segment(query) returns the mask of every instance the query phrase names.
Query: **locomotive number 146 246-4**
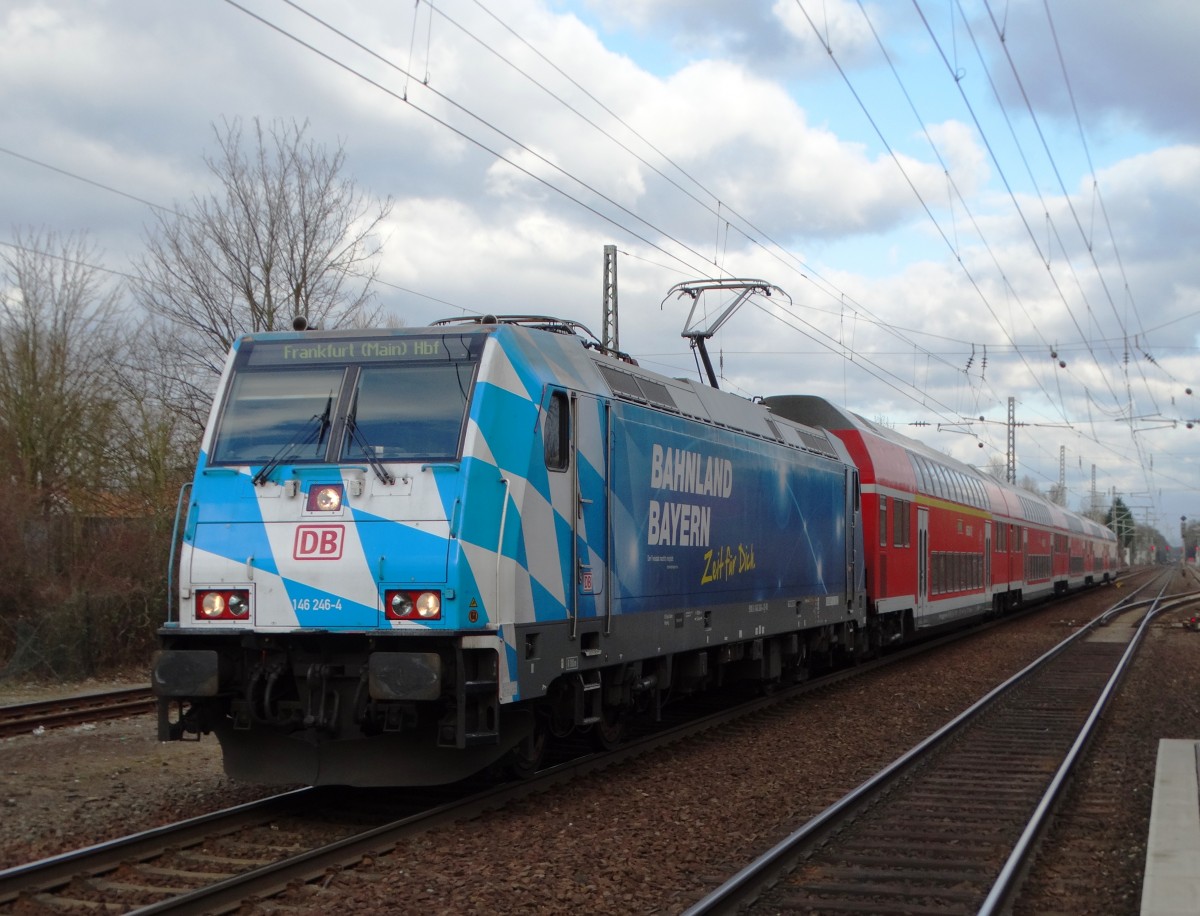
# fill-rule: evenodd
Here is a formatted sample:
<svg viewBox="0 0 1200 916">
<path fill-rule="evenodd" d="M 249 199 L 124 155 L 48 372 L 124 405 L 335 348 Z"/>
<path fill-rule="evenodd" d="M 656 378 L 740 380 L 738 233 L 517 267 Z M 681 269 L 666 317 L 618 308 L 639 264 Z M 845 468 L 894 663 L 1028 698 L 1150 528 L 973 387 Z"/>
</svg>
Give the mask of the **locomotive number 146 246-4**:
<svg viewBox="0 0 1200 916">
<path fill-rule="evenodd" d="M 340 611 L 342 608 L 342 599 L 325 597 L 326 598 L 292 598 L 291 603 L 294 611 Z"/>
</svg>

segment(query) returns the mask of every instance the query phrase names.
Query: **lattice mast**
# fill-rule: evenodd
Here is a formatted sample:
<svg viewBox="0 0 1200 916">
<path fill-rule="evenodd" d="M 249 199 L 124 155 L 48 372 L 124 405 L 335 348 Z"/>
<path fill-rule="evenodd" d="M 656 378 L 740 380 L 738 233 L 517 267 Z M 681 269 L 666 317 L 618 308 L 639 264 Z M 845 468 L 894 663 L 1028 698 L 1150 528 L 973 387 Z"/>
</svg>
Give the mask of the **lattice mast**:
<svg viewBox="0 0 1200 916">
<path fill-rule="evenodd" d="M 601 340 L 603 346 L 611 351 L 619 350 L 617 272 L 617 251 L 615 245 L 605 245 L 603 250 L 602 315 Z"/>
<path fill-rule="evenodd" d="M 1016 425 L 1015 418 L 1015 397 L 1008 397 L 1007 439 L 1007 469 L 1006 478 L 1008 483 L 1015 485 L 1016 479 L 1015 434 Z"/>
</svg>

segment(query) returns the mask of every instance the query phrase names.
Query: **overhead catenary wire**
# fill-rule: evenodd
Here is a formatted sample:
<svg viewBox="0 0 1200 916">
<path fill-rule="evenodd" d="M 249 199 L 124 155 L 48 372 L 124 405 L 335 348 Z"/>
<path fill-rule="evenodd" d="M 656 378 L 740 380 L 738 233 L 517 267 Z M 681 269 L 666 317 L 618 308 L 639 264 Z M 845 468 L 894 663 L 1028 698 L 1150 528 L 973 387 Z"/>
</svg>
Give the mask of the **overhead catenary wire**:
<svg viewBox="0 0 1200 916">
<path fill-rule="evenodd" d="M 228 4 L 337 67 L 411 108 L 485 152 L 608 223 L 671 258 L 687 264 L 680 256 L 622 223 L 545 178 L 526 168 L 481 140 L 417 104 L 412 100 L 387 87 L 329 53 L 325 52 L 274 22 L 250 10 L 235 0 L 224 0 Z M 504 139 L 517 145 L 548 167 L 575 182 L 606 202 L 652 229 L 703 261 L 703 255 L 673 237 L 535 151 L 446 95 L 431 87 L 423 85 L 425 89 Z M 411 75 L 405 69 L 387 60 L 349 36 L 288 0 L 283 1 L 406 77 Z"/>
<path fill-rule="evenodd" d="M 866 307 L 856 308 L 857 303 L 850 297 L 836 295 L 838 292 L 835 287 L 828 285 L 823 288 L 835 297 L 835 304 L 839 307 L 832 309 L 823 309 L 826 313 L 835 314 L 846 314 L 847 327 L 856 326 L 865 327 L 869 324 L 883 328 L 890 332 L 895 325 L 894 321 L 891 325 L 885 320 L 874 317 Z M 927 345 L 930 338 L 920 337 L 920 331 L 899 327 L 899 331 L 916 339 L 917 343 L 912 346 L 912 350 L 919 353 L 924 353 L 940 360 L 945 359 L 947 364 L 956 367 L 958 371 L 962 372 L 962 359 L 945 353 L 945 347 L 931 346 Z M 705 262 L 711 266 L 714 259 L 710 258 L 704 246 L 698 245 L 692 245 L 696 253 L 683 252 L 683 258 L 676 257 L 680 250 L 673 251 L 670 258 L 657 260 L 670 260 L 672 264 L 678 264 L 678 267 L 669 267 L 665 264 L 662 265 L 664 269 L 677 270 L 682 274 L 687 273 L 689 269 L 695 269 L 695 259 L 703 249 Z M 992 349 L 994 359 L 1002 353 L 1008 351 L 1014 353 L 1021 351 L 1029 352 L 1029 345 L 1024 342 L 1019 335 L 1013 333 L 1011 340 L 1001 341 L 989 341 L 987 345 Z M 744 234 L 745 229 L 735 224 L 736 216 L 726 207 L 725 202 L 718 198 L 714 208 L 721 219 L 728 216 L 733 232 Z M 1048 390 L 1043 389 L 1043 394 L 1049 400 L 1056 400 L 1061 404 L 1062 394 L 1058 389 L 1062 386 L 1056 383 L 1048 386 Z M 851 337 L 842 337 L 838 341 L 846 347 L 846 352 L 853 358 L 858 359 L 859 355 L 855 348 L 856 340 Z M 422 29 L 425 33 L 422 37 L 427 45 L 425 64 L 425 79 L 429 79 L 430 63 L 428 47 L 428 29 Z M 960 251 L 961 242 L 951 233 L 951 250 Z M 410 62 L 410 69 L 415 80 L 421 61 Z M 1090 340 L 1094 345 L 1101 346 L 1095 338 L 1080 334 L 1084 345 Z M 671 245 L 670 240 L 666 241 L 651 234 L 651 238 L 664 243 L 665 247 L 669 249 Z M 972 391 L 978 391 L 979 387 L 972 377 Z M 868 353 L 876 353 L 882 356 L 884 352 L 872 348 Z M 630 225 L 626 221 L 617 216 L 617 222 L 626 225 Z M 1073 345 L 1066 344 L 1059 349 L 1066 351 Z M 976 341 L 963 341 L 967 348 Z M 695 195 L 703 201 L 703 191 Z M 911 388 L 904 396 L 912 398 Z M 639 244 L 645 243 L 643 238 L 637 238 Z M 842 303 L 846 303 L 845 310 L 840 307 Z M 1039 365 L 1038 370 L 1040 375 L 1044 376 Z M 961 192 L 955 191 L 958 197 L 962 197 Z M 687 182 L 678 182 L 683 186 Z M 650 264 L 650 259 L 646 258 L 646 262 Z M 641 253 L 633 256 L 641 257 Z M 904 339 L 897 336 L 898 341 Z M 426 16 L 421 19 L 428 21 Z M 1104 338 L 1114 340 L 1119 338 Z M 1065 384 L 1065 378 L 1060 381 Z M 585 202 L 588 198 L 582 197 Z M 427 24 L 423 20 L 422 25 Z M 709 233 L 709 239 L 713 238 Z M 975 370 L 978 371 L 978 363 Z M 662 252 L 663 248 L 657 250 Z M 818 308 L 820 303 L 818 299 Z"/>
<path fill-rule="evenodd" d="M 831 59 L 846 83 L 852 94 L 862 109 L 868 120 L 876 131 L 878 137 L 888 152 L 895 157 L 888 142 L 861 96 L 850 83 L 847 75 L 841 67 L 837 60 L 835 55 L 827 33 L 827 29 L 823 32 L 815 23 L 804 7 L 803 3 L 797 0 L 797 4 L 809 25 L 818 38 L 822 43 Z M 1111 387 L 1107 375 L 1104 371 L 1099 358 L 1095 353 L 1088 339 L 1088 335 L 1083 332 L 1083 330 L 1070 307 L 1070 304 L 1065 294 L 1059 285 L 1057 279 L 1052 276 L 1051 278 L 1059 295 L 1059 296 L 1075 324 L 1077 330 L 1084 345 L 1092 356 L 1095 363 L 1100 370 L 1100 374 L 1103 379 L 1103 384 L 1107 385 L 1114 400 L 1120 407 L 1120 400 L 1118 395 Z M 958 253 L 958 249 L 957 242 L 948 237 L 938 224 L 936 219 L 926 203 L 924 201 L 914 183 L 910 180 L 908 180 L 910 187 L 918 196 L 921 200 L 927 214 L 937 227 L 940 234 L 965 271 L 966 267 Z M 1037 243 L 1036 237 L 1024 216 L 1010 185 L 1005 177 L 1004 180 L 1005 184 L 1008 189 L 1015 208 L 1025 224 L 1029 235 L 1034 240 L 1036 249 L 1042 253 L 1042 257 L 1048 268 L 1050 265 L 1050 259 Z M 1043 393 L 1047 395 L 1047 399 L 1060 405 L 1059 410 L 1064 419 L 1069 419 L 1065 405 L 1065 398 L 1061 389 L 1061 380 L 1056 380 L 1057 397 L 1050 396 L 1050 393 L 1043 388 Z M 984 127 L 977 117 L 975 117 L 975 122 L 978 129 L 985 144 L 992 156 L 994 162 L 1003 177 L 1003 166 L 999 161 L 987 140 L 987 135 Z M 959 75 L 944 51 L 942 51 L 942 59 L 956 84 L 959 84 Z M 933 31 L 923 13 L 920 9 L 920 5 L 914 0 L 914 4 L 934 41 L 938 42 L 937 36 Z M 1124 406 L 1123 412 L 1127 418 L 1133 414 L 1132 405 L 1132 392 L 1127 398 L 1127 402 Z M 987 250 L 991 251 L 991 247 L 987 242 L 986 238 L 980 230 L 979 232 L 980 237 Z M 1089 249 L 1094 265 L 1098 270 L 1099 266 L 1095 259 L 1095 254 L 1094 250 Z M 870 18 L 860 1 L 859 6 L 869 23 Z M 1004 325 L 1000 322 L 993 309 L 992 313 L 999 327 L 1003 329 Z M 906 97 L 911 105 L 912 103 L 911 97 L 900 81 Z M 1066 247 L 1059 238 L 1059 245 L 1065 257 L 1066 253 Z M 962 92 L 962 87 L 959 85 L 960 94 L 963 94 L 964 101 L 970 108 L 970 102 Z M 1147 390 L 1153 402 L 1153 393 L 1149 386 L 1148 381 L 1146 381 Z M 1144 456 L 1142 456 L 1143 460 L 1140 462 L 1143 468 L 1147 467 L 1148 462 L 1144 461 Z M 999 98 L 999 93 L 996 93 L 997 97 L 997 102 L 1003 107 L 1002 99 Z M 879 44 L 886 57 L 886 51 L 880 40 Z M 878 40 L 878 35 L 871 24 L 872 31 Z M 1076 282 L 1078 283 L 1082 295 L 1082 285 L 1077 278 Z M 1065 197 L 1069 197 L 1064 187 L 1062 191 Z M 1047 153 L 1052 156 L 1047 144 L 1046 149 Z M 924 122 L 920 119 L 918 114 L 918 120 L 921 121 L 924 130 Z M 953 188 L 953 181 L 951 177 L 949 182 Z M 1140 444 L 1137 444 L 1135 436 L 1135 444 L 1140 450 Z M 930 140 L 931 145 L 936 149 L 936 145 Z M 965 200 L 961 200 L 960 202 L 965 206 Z M 902 167 L 898 160 L 896 160 L 898 166 Z M 1049 211 L 1046 207 L 1047 216 L 1049 217 Z M 1029 323 L 1034 324 L 1031 317 Z M 1072 273 L 1075 268 L 1071 265 Z M 1053 227 L 1056 234 L 1057 228 Z M 940 50 L 940 43 L 937 44 Z M 942 161 L 939 154 L 939 161 Z M 928 138 L 928 133 L 926 130 L 926 135 Z M 899 82 L 898 73 L 897 78 Z M 977 42 L 976 45 L 978 51 Z"/>
<path fill-rule="evenodd" d="M 1050 402 L 1055 402 L 1060 403 L 1060 409 L 1062 409 L 1061 406 L 1061 398 L 1056 401 L 1055 397 L 1050 394 L 1048 390 L 1045 389 L 1043 384 L 1043 393 Z M 634 233 L 635 237 L 638 238 L 643 241 L 647 241 L 645 239 L 636 233 Z M 997 320 L 998 327 L 999 327 L 1003 328 L 1004 326 L 1002 323 L 998 322 L 998 318 Z M 495 150 L 488 149 L 488 151 L 492 152 L 493 155 L 497 155 Z M 698 251 L 697 253 L 693 248 L 690 252 L 695 254 L 693 255 L 697 255 Z M 1015 341 L 1013 341 L 1014 349 L 1014 351 L 1018 351 L 1018 348 L 1015 347 Z M 538 179 L 544 181 L 544 184 L 549 184 L 540 178 Z M 539 177 L 535 175 L 531 175 L 535 177 L 533 178 L 537 178 Z M 928 205 L 926 205 L 926 210 L 928 210 Z M 1040 386 L 1040 379 L 1038 379 L 1038 382 Z M 1066 414 L 1063 413 L 1064 417 L 1065 418 L 1066 418 Z M 500 158 L 504 158 L 506 157 L 500 156 Z M 594 213 L 596 211 L 592 208 L 588 209 L 593 209 Z M 916 188 L 913 188 L 914 191 L 916 191 Z M 531 174 L 527 172 L 527 170 L 526 169 L 527 174 Z M 982 291 L 980 291 L 980 294 L 982 294 Z M 1032 366 L 1031 368 L 1031 374 L 1032 372 Z M 343 67 L 344 65 L 339 64 Z M 953 251 L 953 244 L 952 246 L 951 245 Z M 570 197 L 570 194 L 567 195 Z M 325 55 L 323 56 L 327 56 L 329 55 Z M 508 161 L 510 160 L 506 160 L 504 161 Z M 661 248 L 660 246 L 660 250 L 662 250 Z M 978 285 L 976 285 L 977 287 L 978 289 Z M 271 27 L 274 28 L 274 26 Z M 886 140 L 883 141 L 886 142 Z M 492 125 L 487 125 L 490 126 Z M 919 198 L 919 193 L 918 196 Z"/>
<path fill-rule="evenodd" d="M 424 293 L 420 293 L 403 287 L 397 287 L 385 281 L 378 281 L 386 286 L 391 286 L 397 288 L 404 289 L 404 291 L 421 295 L 425 295 Z M 890 329 L 890 326 L 876 321 L 881 327 Z M 465 311 L 467 310 L 462 308 L 464 307 L 453 304 L 449 304 L 453 307 L 457 307 L 457 309 L 462 309 Z M 938 359 L 942 359 L 941 357 L 937 357 L 937 354 L 931 354 Z M 846 297 L 842 297 L 842 301 L 846 301 Z M 435 299 L 434 297 L 426 297 Z"/>
<path fill-rule="evenodd" d="M 748 242 L 769 254 L 789 270 L 795 272 L 835 301 L 854 301 L 846 294 L 825 281 L 815 269 L 791 252 L 708 188 L 686 169 L 574 78 L 478 0 L 474 0 L 475 4 L 507 32 L 581 92 L 598 107 L 699 190 L 711 203 L 702 200 L 632 148 L 507 57 L 430 2 L 431 9 L 509 67 L 664 180 L 714 217 L 719 228 L 724 226 L 726 249 L 728 245 L 728 233 L 731 228 Z M 878 326 L 889 333 L 894 333 L 886 322 L 876 319 Z M 861 303 L 855 303 L 858 310 L 871 314 Z M 719 258 L 714 256 L 713 263 L 720 268 Z M 297 6 L 292 0 L 283 0 L 290 5 Z M 905 341 L 916 347 L 912 341 Z"/>
<path fill-rule="evenodd" d="M 234 0 L 224 0 L 229 4 L 346 71 L 405 103 L 532 178 L 627 232 L 634 237 L 685 264 L 678 256 L 618 222 L 545 179 L 514 162 L 509 158 L 418 105 L 409 98 L 403 98 L 339 59 L 319 49 L 278 25 L 249 10 Z M 659 233 L 705 263 L 705 257 L 690 246 L 662 230 L 595 189 L 581 179 L 537 153 L 521 142 L 434 88 L 423 86 L 429 91 L 529 153 L 555 170 L 596 194 L 606 201 Z M 285 4 L 401 74 L 411 76 L 405 70 L 350 36 L 301 7 L 292 0 L 281 0 Z M 920 404 L 919 391 L 909 395 Z"/>
<path fill-rule="evenodd" d="M 1047 238 L 1044 248 L 1026 217 L 1006 172 L 995 151 L 995 147 L 987 138 L 986 129 L 966 94 L 962 80 L 956 79 L 955 84 L 964 103 L 1006 188 L 1010 201 L 1046 270 L 1048 278 L 1082 340 L 1087 344 L 1087 338 L 1053 269 L 1053 258 L 1050 249 L 1051 238 Z M 998 88 L 967 16 L 963 11 L 962 21 L 993 95 L 994 100 L 1017 150 L 1030 182 L 1034 188 L 1048 224 L 1071 273 L 1075 276 L 1075 269 L 1046 201 L 1039 188 L 1027 155 L 1008 113 L 1002 94 Z M 918 0 L 912 0 L 931 39 L 939 49 L 943 61 L 948 71 L 955 72 L 928 20 L 921 9 Z M 1022 302 L 1022 309 L 1028 321 L 1036 327 L 1035 321 Z M 1077 286 L 1086 304 L 1087 297 L 1082 284 L 1077 278 Z M 955 8 L 962 12 L 960 0 L 955 0 Z M 1093 361 L 1099 366 L 1100 359 L 1092 352 Z M 1114 400 L 1118 399 L 1117 393 L 1112 391 Z M 992 248 L 985 242 L 990 253 Z"/>
<path fill-rule="evenodd" d="M 851 94 L 860 106 L 876 134 L 939 235 L 953 254 L 955 246 L 904 166 L 881 128 L 835 55 L 831 44 L 823 37 L 801 0 L 795 1 L 803 16 L 823 44 L 827 53 Z M 956 254 L 955 259 L 971 287 L 992 316 L 998 328 L 1013 342 L 1011 337 L 982 288 L 978 279 L 971 271 L 960 256 Z M 1053 399 L 1040 378 L 1029 365 L 1023 354 L 1018 352 L 1030 372 L 1030 376 L 1051 402 Z M 1068 420 L 1064 410 L 1063 419 Z"/>
</svg>

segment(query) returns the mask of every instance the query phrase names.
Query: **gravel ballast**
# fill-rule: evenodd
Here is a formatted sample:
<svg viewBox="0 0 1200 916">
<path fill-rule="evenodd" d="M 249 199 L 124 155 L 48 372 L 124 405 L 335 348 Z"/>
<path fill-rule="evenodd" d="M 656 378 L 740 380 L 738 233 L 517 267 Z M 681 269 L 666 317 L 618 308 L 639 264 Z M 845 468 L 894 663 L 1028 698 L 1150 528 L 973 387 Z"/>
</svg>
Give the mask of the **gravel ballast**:
<svg viewBox="0 0 1200 916">
<path fill-rule="evenodd" d="M 466 822 L 439 828 L 326 881 L 287 893 L 287 904 L 320 913 L 676 913 L 939 726 L 1119 596 L 1115 589 L 1094 589 L 1062 611 L 1049 609 L 981 637 L 846 683 L 752 718 L 725 734 L 702 736 Z M 4 778 L 0 855 L 7 866 L 259 797 L 275 790 L 231 783 L 223 776 L 216 741 L 157 743 L 152 716 L 0 740 L 0 769 Z M 1200 738 L 1200 634 L 1184 629 L 1181 616 L 1160 623 L 1111 709 L 1086 769 L 1071 790 L 1071 802 L 1087 812 L 1091 792 L 1103 793 L 1104 825 L 1061 817 L 1047 854 L 1034 872 L 1017 913 L 1137 913 L 1158 738 Z M 1070 849 L 1080 831 L 1091 837 L 1086 851 L 1076 856 Z M 1090 879 L 1077 881 L 1070 876 L 1078 861 L 1093 869 Z"/>
</svg>

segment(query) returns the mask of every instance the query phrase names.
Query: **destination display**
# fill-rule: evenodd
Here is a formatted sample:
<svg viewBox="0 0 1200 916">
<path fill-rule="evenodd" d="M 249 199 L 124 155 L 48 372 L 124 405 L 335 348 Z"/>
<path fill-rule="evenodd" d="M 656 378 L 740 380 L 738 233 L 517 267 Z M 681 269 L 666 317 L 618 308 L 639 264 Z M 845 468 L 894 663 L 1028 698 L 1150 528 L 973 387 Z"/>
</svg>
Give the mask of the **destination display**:
<svg viewBox="0 0 1200 916">
<path fill-rule="evenodd" d="M 432 335 L 359 338 L 308 340 L 301 337 L 289 340 L 249 340 L 243 343 L 241 355 L 245 365 L 257 367 L 301 365 L 444 360 L 449 361 L 476 359 L 482 350 L 484 335 Z"/>
</svg>

